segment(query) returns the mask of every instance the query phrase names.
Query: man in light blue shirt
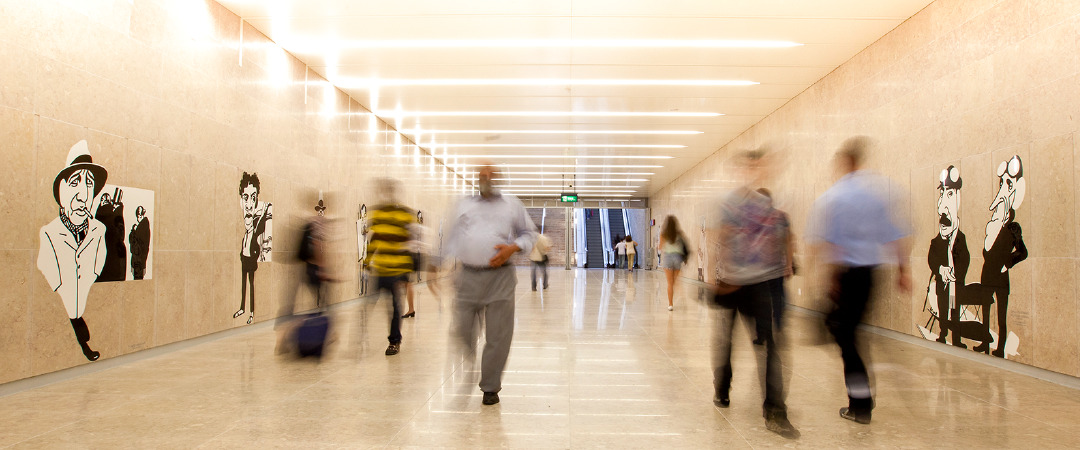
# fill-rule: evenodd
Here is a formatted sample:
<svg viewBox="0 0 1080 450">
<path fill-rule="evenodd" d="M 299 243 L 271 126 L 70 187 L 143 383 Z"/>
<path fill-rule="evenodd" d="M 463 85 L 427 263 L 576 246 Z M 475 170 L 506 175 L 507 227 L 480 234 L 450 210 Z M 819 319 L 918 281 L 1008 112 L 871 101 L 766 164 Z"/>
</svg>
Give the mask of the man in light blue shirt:
<svg viewBox="0 0 1080 450">
<path fill-rule="evenodd" d="M 910 279 L 907 259 L 910 253 L 907 241 L 907 229 L 897 217 L 897 212 L 888 201 L 890 194 L 895 195 L 895 190 L 889 188 L 888 179 L 860 168 L 871 139 L 864 136 L 856 136 L 845 141 L 838 152 L 836 161 L 844 175 L 813 204 L 807 240 L 819 246 L 830 265 L 830 296 L 835 303 L 834 309 L 828 316 L 827 322 L 841 349 L 850 406 L 840 409 L 840 417 L 864 424 L 870 423 L 873 404 L 868 371 L 858 352 L 855 330 L 862 319 L 874 285 L 875 269 L 881 265 L 895 263 L 898 268 L 897 286 L 903 293 L 910 290 Z"/>
<path fill-rule="evenodd" d="M 509 353 L 514 327 L 514 297 L 517 279 L 513 266 L 506 263 L 513 254 L 519 251 L 530 253 L 537 239 L 536 227 L 522 203 L 514 196 L 502 193 L 491 184 L 497 172 L 493 166 L 482 167 L 478 176 L 479 195 L 462 198 L 449 214 L 450 224 L 446 250 L 448 256 L 457 258 L 463 266 L 456 283 L 457 293 L 454 305 L 455 333 L 467 361 L 475 359 L 480 314 L 484 318 L 486 341 L 482 358 L 480 388 L 484 392 L 483 405 L 498 404 L 502 375 Z"/>
</svg>

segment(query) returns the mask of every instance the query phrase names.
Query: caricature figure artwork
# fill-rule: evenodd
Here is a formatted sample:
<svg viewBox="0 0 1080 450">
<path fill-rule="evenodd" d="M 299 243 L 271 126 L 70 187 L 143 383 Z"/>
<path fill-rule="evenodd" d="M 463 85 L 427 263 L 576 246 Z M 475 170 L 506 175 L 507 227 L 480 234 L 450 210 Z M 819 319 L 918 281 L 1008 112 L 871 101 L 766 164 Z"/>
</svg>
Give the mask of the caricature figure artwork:
<svg viewBox="0 0 1080 450">
<path fill-rule="evenodd" d="M 1000 340 L 992 355 L 1004 358 L 1010 354 L 1015 355 L 1018 344 L 1016 334 L 1009 334 L 1007 326 L 1007 317 L 1010 289 L 1009 269 L 1029 256 L 1023 240 L 1021 225 L 1015 221 L 1016 209 L 1020 207 L 1025 195 L 1026 181 L 1023 177 L 1023 163 L 1019 156 L 1014 156 L 1000 164 L 997 170 L 999 189 L 990 206 L 991 216 L 985 228 L 986 232 L 983 249 L 984 264 L 982 271 L 982 285 L 992 291 L 996 299 L 998 324 L 997 334 Z"/>
<path fill-rule="evenodd" d="M 135 211 L 136 217 L 136 223 L 132 225 L 128 238 L 129 247 L 131 255 L 131 264 L 132 278 L 135 280 L 142 280 L 146 277 L 148 258 L 150 254 L 151 240 L 151 233 L 150 220 L 147 216 L 146 208 L 142 206 L 138 206 Z"/>
<path fill-rule="evenodd" d="M 700 236 L 698 244 L 698 250 L 697 254 L 698 258 L 698 281 L 704 282 L 706 270 L 704 254 L 705 254 L 706 238 L 705 218 L 703 216 L 701 223 L 700 232 Z"/>
<path fill-rule="evenodd" d="M 359 287 L 359 292 L 361 296 L 365 295 L 367 291 L 368 277 L 367 266 L 364 262 L 367 255 L 367 236 L 368 232 L 367 225 L 367 211 L 366 204 L 361 204 L 356 225 L 357 231 L 357 238 L 360 267 L 360 271 L 358 279 Z"/>
<path fill-rule="evenodd" d="M 422 238 L 421 234 L 423 227 L 423 216 L 422 211 L 418 210 L 416 215 L 417 219 L 417 230 L 415 234 L 417 240 Z M 420 261 L 416 260 L 418 261 L 414 261 L 414 271 L 417 283 L 423 281 L 422 278 L 423 271 L 419 265 Z M 420 259 L 419 253 L 414 255 L 414 259 Z M 413 248 L 419 249 L 419 244 Z"/>
<path fill-rule="evenodd" d="M 251 324 L 254 319 L 255 290 L 254 275 L 260 262 L 270 262 L 272 247 L 272 204 L 268 202 L 259 202 L 259 195 L 261 185 L 257 174 L 244 172 L 239 187 L 245 230 L 241 243 L 240 256 L 242 268 L 241 283 L 241 302 L 240 309 L 232 315 L 234 319 L 248 313 L 247 323 Z M 245 304 L 249 306 L 245 311 Z"/>
<path fill-rule="evenodd" d="M 105 226 L 105 243 L 108 250 L 104 267 L 97 280 L 98 282 L 125 281 L 128 267 L 127 260 L 128 250 L 125 240 L 126 232 L 123 201 L 124 191 L 118 187 L 114 187 L 110 196 L 110 189 L 103 189 L 104 192 L 100 195 L 94 218 Z"/>
<path fill-rule="evenodd" d="M 964 284 L 970 261 L 965 235 L 959 230 L 960 189 L 962 184 L 958 169 L 951 166 L 940 175 L 938 205 L 939 233 L 931 242 L 928 261 L 932 274 L 924 308 L 929 310 L 931 317 L 925 326 L 917 326 L 924 338 L 947 344 L 950 333 L 952 346 L 967 348 L 962 339 L 980 342 L 972 350 L 1001 357 L 1017 355 L 1018 337 L 1007 330 L 1007 317 L 1009 286 L 1008 269 L 1027 258 L 1027 251 L 1022 239 L 1020 224 L 1014 222 L 1015 210 L 1023 200 L 1025 183 L 1023 179 L 1022 163 L 1019 156 L 1015 156 L 998 167 L 999 191 L 990 205 L 991 217 L 986 226 L 986 235 L 982 252 L 984 259 L 980 283 Z M 990 329 L 990 311 L 996 303 L 998 314 L 998 329 L 996 333 Z M 938 325 L 938 334 L 932 332 L 935 321 Z"/>
<path fill-rule="evenodd" d="M 86 141 L 79 141 L 70 150 L 67 158 L 68 166 L 60 171 L 54 179 L 53 190 L 54 199 L 59 206 L 58 217 L 40 229 L 40 244 L 37 266 L 53 290 L 58 293 L 67 311 L 73 330 L 85 357 L 92 362 L 100 358 L 100 354 L 89 347 L 90 335 L 88 327 L 83 318 L 90 289 L 101 274 L 105 266 L 108 251 L 105 240 L 106 226 L 94 217 L 91 211 L 94 201 L 105 185 L 109 173 L 104 167 L 93 163 Z"/>
<path fill-rule="evenodd" d="M 964 233 L 960 230 L 959 215 L 962 181 L 958 168 L 950 165 L 939 177 L 937 206 L 938 224 L 938 233 L 931 241 L 928 254 L 928 263 L 932 274 L 931 283 L 936 299 L 936 305 L 931 304 L 931 314 L 940 327 L 936 341 L 946 343 L 951 330 L 953 346 L 965 347 L 961 340 L 961 300 L 964 292 L 966 275 L 970 264 L 970 257 Z"/>
</svg>

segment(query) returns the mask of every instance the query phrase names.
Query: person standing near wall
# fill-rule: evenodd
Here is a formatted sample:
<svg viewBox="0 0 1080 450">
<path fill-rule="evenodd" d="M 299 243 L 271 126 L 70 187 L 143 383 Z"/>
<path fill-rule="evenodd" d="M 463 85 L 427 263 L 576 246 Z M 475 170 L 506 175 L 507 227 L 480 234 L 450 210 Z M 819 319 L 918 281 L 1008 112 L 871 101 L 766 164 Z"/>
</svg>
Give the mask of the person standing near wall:
<svg viewBox="0 0 1080 450">
<path fill-rule="evenodd" d="M 486 339 L 482 357 L 480 387 L 483 392 L 483 405 L 498 404 L 503 371 L 509 354 L 514 328 L 514 296 L 517 280 L 513 266 L 506 264 L 512 255 L 519 251 L 531 252 L 537 237 L 536 227 L 520 200 L 511 195 L 502 193 L 491 184 L 497 170 L 489 165 L 480 169 L 478 176 L 479 195 L 462 198 L 448 216 L 451 224 L 447 242 L 447 254 L 457 258 L 461 263 L 462 269 L 456 281 L 456 297 L 454 307 L 455 324 L 454 337 L 458 340 L 466 362 L 475 360 L 479 324 L 482 313 Z"/>
<path fill-rule="evenodd" d="M 660 247 L 662 251 L 662 263 L 668 283 L 667 293 L 669 302 L 668 310 L 673 311 L 673 300 L 674 288 L 681 269 L 688 255 L 688 244 L 679 226 L 677 218 L 672 215 L 667 215 L 660 236 Z"/>
<path fill-rule="evenodd" d="M 377 188 L 384 203 L 376 207 L 371 214 L 369 229 L 372 235 L 368 243 L 366 264 L 378 275 L 377 292 L 385 290 L 391 294 L 391 302 L 390 333 L 388 337 L 389 345 L 385 352 L 386 355 L 395 355 L 399 352 L 402 339 L 401 331 L 400 295 L 404 283 L 408 283 L 408 274 L 414 270 L 414 260 L 408 244 L 412 238 L 411 228 L 415 220 L 413 211 L 397 202 L 397 180 L 383 178 L 377 181 Z"/>
<path fill-rule="evenodd" d="M 531 275 L 531 283 L 532 291 L 537 291 L 537 271 L 539 270 L 543 278 L 542 288 L 546 290 L 549 286 L 547 266 L 549 260 L 548 253 L 550 251 L 551 243 L 550 239 L 545 234 L 538 234 L 536 243 L 530 255 L 530 259 L 533 263 Z"/>
<path fill-rule="evenodd" d="M 627 235 L 624 240 L 625 249 L 626 255 L 627 266 L 630 272 L 633 272 L 634 266 L 635 265 L 636 249 L 637 244 L 630 235 Z"/>
<path fill-rule="evenodd" d="M 871 140 L 864 136 L 856 136 L 845 141 L 837 154 L 836 163 L 843 176 L 813 204 L 807 241 L 819 246 L 828 264 L 829 294 L 834 303 L 834 310 L 828 315 L 827 322 L 842 352 L 849 405 L 839 410 L 840 417 L 863 424 L 869 424 L 874 406 L 868 371 L 858 350 L 856 327 L 861 322 L 875 284 L 876 267 L 886 264 L 893 256 L 898 262 L 897 288 L 902 292 L 910 292 L 910 281 L 907 260 L 910 253 L 906 230 L 895 218 L 885 193 L 878 189 L 887 183 L 886 179 L 861 168 Z"/>
</svg>

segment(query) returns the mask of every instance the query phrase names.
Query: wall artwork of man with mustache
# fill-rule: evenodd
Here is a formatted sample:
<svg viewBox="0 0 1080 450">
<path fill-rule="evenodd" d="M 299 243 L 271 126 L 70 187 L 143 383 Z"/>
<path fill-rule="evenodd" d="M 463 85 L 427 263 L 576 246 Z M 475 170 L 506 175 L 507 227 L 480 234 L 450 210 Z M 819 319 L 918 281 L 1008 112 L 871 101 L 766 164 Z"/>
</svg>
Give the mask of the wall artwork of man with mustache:
<svg viewBox="0 0 1080 450">
<path fill-rule="evenodd" d="M 272 247 L 272 204 L 268 202 L 259 202 L 261 184 L 257 174 L 244 172 L 239 187 L 245 231 L 241 243 L 240 259 L 242 268 L 241 283 L 241 304 L 239 310 L 234 313 L 233 319 L 249 314 L 246 324 L 251 324 L 254 319 L 255 289 L 254 276 L 260 262 L 270 262 Z"/>
<path fill-rule="evenodd" d="M 959 228 L 959 215 L 962 181 L 958 168 L 950 166 L 941 173 L 939 178 L 937 208 L 938 218 L 938 234 L 931 241 L 928 254 L 928 262 L 931 272 L 937 298 L 937 314 L 939 326 L 938 342 L 946 343 L 951 330 L 953 346 L 965 347 L 961 340 L 961 302 L 957 301 L 959 291 L 961 298 L 970 261 L 970 255 L 964 234 Z"/>
<path fill-rule="evenodd" d="M 959 229 L 959 213 L 961 180 L 957 169 L 953 165 L 941 173 L 938 186 L 939 198 L 937 203 L 938 223 L 938 234 L 932 239 L 927 259 L 932 273 L 925 308 L 930 310 L 931 317 L 927 324 L 918 326 L 924 338 L 947 343 L 950 335 L 952 346 L 967 348 L 962 339 L 979 342 L 972 350 L 1004 358 L 1011 355 L 1017 355 L 1018 337 L 1007 330 L 1007 322 L 1010 287 L 1008 269 L 1027 258 L 1027 250 L 1022 238 L 1021 226 L 1015 222 L 1015 211 L 1023 201 L 1026 183 L 1023 177 L 1023 164 L 1018 155 L 1000 164 L 997 173 L 999 184 L 998 191 L 990 206 L 991 216 L 985 227 L 986 233 L 982 253 L 984 259 L 980 282 L 965 285 L 965 278 L 970 262 L 965 236 Z M 997 309 L 998 327 L 997 334 L 991 330 L 990 313 L 995 304 Z M 932 333 L 935 320 L 938 324 L 939 334 Z"/>
<path fill-rule="evenodd" d="M 52 289 L 58 293 L 67 311 L 73 330 L 85 357 L 92 362 L 100 358 L 100 353 L 89 348 L 90 335 L 89 330 L 83 318 L 90 289 L 101 274 L 105 264 L 108 249 L 105 240 L 106 226 L 93 217 L 91 208 L 106 183 L 108 172 L 104 167 L 93 163 L 86 141 L 79 141 L 70 150 L 67 158 L 68 166 L 59 172 L 54 180 L 53 189 L 54 198 L 59 207 L 58 217 L 40 230 L 40 244 L 37 265 Z"/>
</svg>

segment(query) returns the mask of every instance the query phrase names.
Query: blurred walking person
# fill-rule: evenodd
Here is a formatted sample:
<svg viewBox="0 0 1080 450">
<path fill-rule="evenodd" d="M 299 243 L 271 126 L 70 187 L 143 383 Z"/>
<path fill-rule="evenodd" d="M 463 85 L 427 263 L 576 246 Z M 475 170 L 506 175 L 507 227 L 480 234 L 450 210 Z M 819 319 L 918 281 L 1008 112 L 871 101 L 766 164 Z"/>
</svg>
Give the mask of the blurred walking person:
<svg viewBox="0 0 1080 450">
<path fill-rule="evenodd" d="M 779 216 L 777 231 L 782 235 L 778 237 L 778 242 L 782 247 L 781 252 L 784 257 L 785 272 L 783 276 L 768 281 L 771 292 L 772 302 L 772 323 L 775 331 L 779 332 L 782 328 L 783 315 L 786 308 L 786 298 L 785 279 L 794 275 L 793 253 L 794 237 L 791 231 L 791 223 L 787 214 L 782 210 L 774 209 Z M 758 324 L 757 335 L 754 341 L 754 345 L 763 345 L 765 340 L 764 336 L 765 330 Z M 759 188 L 756 192 L 769 199 L 769 207 L 774 208 L 771 192 L 765 188 Z"/>
<path fill-rule="evenodd" d="M 635 264 L 636 250 L 637 244 L 630 235 L 627 235 L 624 240 L 624 243 L 626 255 L 627 266 L 632 273 Z"/>
<path fill-rule="evenodd" d="M 545 234 L 538 234 L 536 242 L 530 255 L 530 259 L 532 262 L 531 283 L 532 291 L 537 291 L 537 271 L 540 271 L 543 279 L 542 288 L 546 290 L 549 286 L 549 281 L 547 269 L 547 265 L 549 260 L 548 253 L 550 251 L 551 243 L 550 239 Z"/>
<path fill-rule="evenodd" d="M 447 244 L 447 254 L 461 261 L 462 269 L 456 281 L 456 297 L 454 306 L 455 334 L 467 361 L 475 360 L 480 315 L 483 315 L 486 339 L 482 357 L 480 387 L 483 392 L 483 405 L 498 404 L 503 373 L 509 353 L 514 326 L 516 274 L 512 265 L 505 264 L 518 251 L 531 252 L 537 238 L 536 228 L 522 203 L 514 196 L 502 193 L 491 184 L 497 172 L 494 167 L 486 166 L 480 169 L 478 176 L 479 195 L 462 198 L 449 215 L 451 225 Z"/>
<path fill-rule="evenodd" d="M 662 265 L 668 282 L 667 293 L 669 303 L 668 310 L 673 311 L 673 297 L 675 285 L 678 279 L 679 273 L 689 254 L 689 248 L 686 240 L 679 226 L 677 218 L 672 215 L 667 215 L 661 232 L 659 245 L 662 251 Z"/>
<path fill-rule="evenodd" d="M 623 238 L 618 238 L 615 243 L 613 248 L 614 248 L 616 255 L 616 268 L 619 269 L 625 268 L 626 264 L 626 244 Z"/>
<path fill-rule="evenodd" d="M 910 291 L 910 278 L 906 259 L 910 253 L 907 240 L 907 227 L 896 219 L 895 210 L 889 205 L 886 178 L 861 168 L 871 140 L 863 135 L 848 139 L 843 143 L 836 157 L 836 163 L 843 176 L 813 204 L 808 240 L 819 246 L 829 264 L 827 275 L 834 309 L 828 316 L 827 322 L 841 350 L 849 405 L 839 410 L 841 417 L 863 424 L 870 423 L 874 405 L 868 371 L 858 350 L 856 327 L 861 322 L 875 284 L 876 268 L 896 260 L 898 272 L 897 285 L 902 292 Z"/>
<path fill-rule="evenodd" d="M 389 345 L 385 352 L 386 355 L 395 355 L 399 352 L 402 339 L 400 328 L 401 324 L 401 292 L 408 281 L 408 275 L 414 271 L 413 254 L 410 250 L 409 243 L 413 239 L 411 229 L 416 219 L 412 210 L 398 203 L 397 196 L 397 180 L 383 178 L 377 181 L 378 194 L 384 203 L 376 207 L 370 214 L 369 225 L 371 236 L 368 242 L 365 262 L 377 276 L 377 296 L 384 290 L 389 291 L 391 296 L 390 333 L 388 337 Z"/>
<path fill-rule="evenodd" d="M 783 248 L 779 241 L 783 235 L 781 216 L 771 206 L 770 199 L 753 190 L 764 180 L 765 151 L 757 150 L 739 156 L 738 163 L 747 183 L 727 194 L 722 200 L 719 217 L 718 276 L 716 302 L 720 307 L 718 313 L 718 340 L 715 350 L 714 386 L 715 390 L 714 404 L 725 408 L 729 406 L 732 374 L 731 352 L 733 331 L 736 315 L 742 315 L 749 329 L 757 328 L 764 336 L 765 367 L 763 415 L 766 421 L 766 428 L 788 439 L 797 439 L 801 434 L 788 420 L 783 387 L 784 382 L 777 337 L 773 332 L 771 312 L 772 306 L 772 292 L 769 281 L 783 276 L 785 271 Z"/>
</svg>

